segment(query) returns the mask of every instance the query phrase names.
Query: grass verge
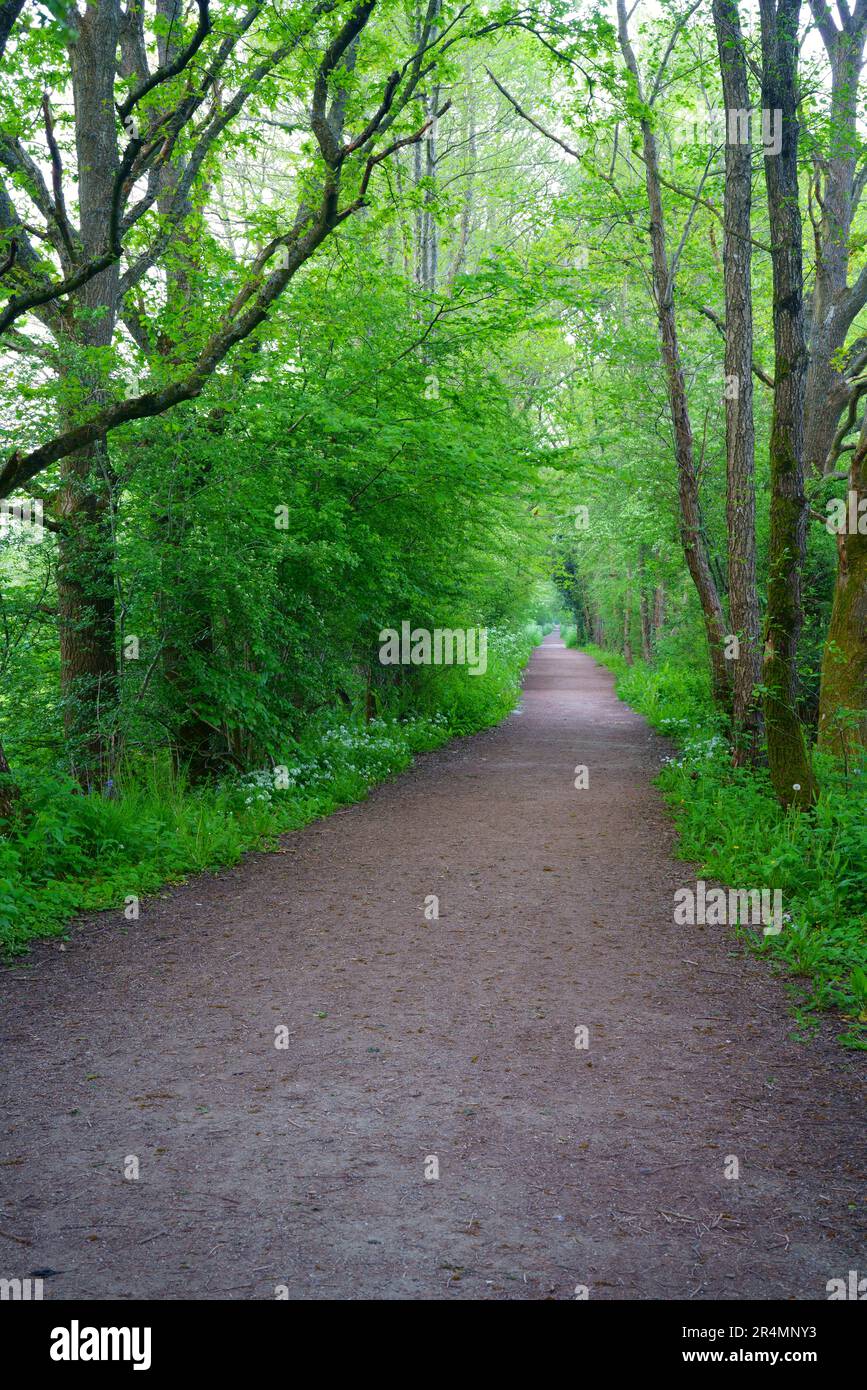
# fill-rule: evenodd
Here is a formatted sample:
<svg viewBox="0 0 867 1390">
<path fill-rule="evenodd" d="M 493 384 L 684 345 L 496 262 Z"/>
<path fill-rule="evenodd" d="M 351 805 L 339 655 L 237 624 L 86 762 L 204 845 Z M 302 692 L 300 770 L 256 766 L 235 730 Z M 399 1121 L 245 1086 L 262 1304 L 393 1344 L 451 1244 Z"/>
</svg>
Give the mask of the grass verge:
<svg viewBox="0 0 867 1390">
<path fill-rule="evenodd" d="M 590 646 L 582 649 L 615 674 L 617 694 L 677 744 L 680 753 L 666 764 L 658 780 L 678 830 L 680 857 L 700 864 L 700 873 L 729 887 L 781 889 L 786 920 L 779 936 L 759 936 L 747 927 L 735 929 L 751 950 L 769 959 L 788 978 L 799 1022 L 808 1030 L 818 1011 L 836 1010 L 844 1026 L 838 1040 L 847 1047 L 867 1048 L 867 767 L 842 769 L 836 761 L 815 753 L 815 767 L 821 790 L 817 805 L 808 813 L 783 810 L 775 798 L 766 770 L 733 769 L 720 717 L 714 710 L 705 673 L 664 663 L 654 668 L 639 660 L 629 667 L 621 655 Z"/>
</svg>

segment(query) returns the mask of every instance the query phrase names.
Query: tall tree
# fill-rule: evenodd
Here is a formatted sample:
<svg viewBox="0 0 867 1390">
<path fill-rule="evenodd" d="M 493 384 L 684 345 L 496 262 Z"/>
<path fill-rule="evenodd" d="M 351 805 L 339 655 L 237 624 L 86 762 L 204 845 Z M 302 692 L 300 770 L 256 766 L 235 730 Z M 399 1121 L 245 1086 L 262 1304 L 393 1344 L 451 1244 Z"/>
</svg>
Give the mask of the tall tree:
<svg viewBox="0 0 867 1390">
<path fill-rule="evenodd" d="M 822 660 L 818 732 L 820 744 L 835 753 L 847 756 L 858 748 L 867 750 L 867 422 L 865 418 L 848 470 L 848 491 L 845 508 L 846 517 L 837 533 L 838 560 L 831 615 Z"/>
<path fill-rule="evenodd" d="M 811 304 L 805 415 L 805 462 L 809 474 L 820 477 L 838 469 L 845 451 L 850 453 L 847 481 L 847 518 L 852 507 L 856 525 L 845 524 L 837 536 L 838 561 L 830 622 L 823 654 L 819 711 L 819 742 L 833 751 L 846 753 L 851 745 L 867 746 L 867 544 L 858 527 L 859 506 L 867 510 L 865 463 L 867 444 L 863 419 L 856 445 L 844 442 L 857 424 L 867 385 L 863 375 L 867 362 L 867 338 L 860 336 L 847 346 L 847 338 L 867 300 L 867 267 L 849 284 L 853 222 L 867 182 L 867 171 L 858 130 L 867 22 L 867 3 L 859 0 L 851 10 L 845 3 L 836 5 L 837 23 L 827 0 L 811 0 L 811 11 L 826 50 L 830 71 L 830 106 L 826 149 L 817 142 L 809 197 L 817 266 Z"/>
<path fill-rule="evenodd" d="M 762 108 L 780 123 L 780 152 L 765 151 L 764 167 L 772 246 L 774 350 L 775 354 L 773 406 L 770 442 L 770 482 L 771 488 L 768 589 L 763 668 L 764 700 L 769 767 L 775 790 L 783 805 L 809 806 L 815 798 L 816 787 L 797 706 L 798 677 L 797 650 L 803 620 L 801 582 L 806 546 L 807 503 L 804 491 L 803 416 L 807 360 L 804 321 L 801 213 L 798 192 L 798 112 L 797 73 L 799 0 L 760 0 L 762 63 Z"/>
<path fill-rule="evenodd" d="M 649 231 L 652 257 L 652 276 L 678 472 L 681 538 L 687 565 L 699 597 L 709 649 L 714 696 L 721 705 L 730 706 L 730 681 L 725 656 L 726 623 L 720 596 L 709 560 L 702 521 L 698 474 L 695 461 L 692 427 L 678 337 L 675 302 L 676 258 L 669 258 L 664 218 L 658 146 L 651 109 L 664 77 L 664 63 L 646 95 L 629 33 L 626 0 L 617 0 L 618 29 L 621 50 L 638 97 L 646 191 L 650 215 Z M 678 22 L 678 30 L 698 6 L 694 4 Z"/>
<path fill-rule="evenodd" d="M 808 366 L 805 387 L 805 465 L 807 473 L 820 477 L 835 467 L 835 437 L 841 418 L 853 397 L 861 396 L 857 381 L 867 363 L 867 339 L 861 337 L 847 349 L 847 338 L 857 316 L 867 303 L 867 269 L 849 283 L 852 224 L 867 181 L 867 166 L 863 161 L 858 125 L 860 106 L 860 81 L 867 38 L 867 2 L 858 0 L 852 9 L 845 2 L 836 6 L 839 27 L 826 0 L 809 0 L 814 23 L 822 39 L 831 75 L 826 137 L 812 142 L 813 171 L 809 187 L 809 205 L 814 244 L 815 277 L 808 307 Z"/>
<path fill-rule="evenodd" d="M 760 618 L 756 574 L 753 389 L 753 329 L 751 267 L 752 152 L 749 141 L 739 139 L 741 113 L 748 114 L 750 102 L 746 62 L 737 0 L 712 0 L 721 71 L 725 118 L 725 206 L 724 245 L 726 417 L 728 574 L 730 623 L 740 648 L 733 668 L 733 727 L 735 764 L 754 762 L 758 754 L 761 720 L 757 689 L 761 673 Z"/>
<path fill-rule="evenodd" d="M 31 310 L 56 335 L 62 374 L 78 385 L 66 398 L 58 432 L 28 452 L 14 452 L 0 472 L 0 497 L 21 489 L 56 462 L 61 462 L 60 486 L 47 498 L 61 525 L 58 577 L 61 624 L 61 674 L 77 774 L 85 786 L 104 780 L 110 760 L 111 715 L 117 684 L 113 545 L 116 492 L 107 439 L 121 424 L 158 415 L 200 395 L 231 350 L 265 323 L 271 308 L 302 265 L 339 226 L 365 206 L 372 174 L 396 150 L 418 142 L 446 108 L 431 112 L 421 127 L 381 143 L 427 81 L 433 81 L 440 55 L 472 30 L 464 11 L 442 36 L 434 30 L 439 0 L 428 0 L 417 39 L 402 64 L 376 86 L 375 60 L 369 75 L 371 113 L 356 112 L 357 134 L 345 137 L 346 95 L 343 85 L 378 0 L 360 0 L 340 14 L 335 0 L 317 0 L 274 27 L 258 0 L 224 34 L 212 34 L 207 0 L 198 0 L 198 21 L 185 29 L 179 0 L 159 0 L 152 36 L 147 36 L 141 0 L 100 0 L 70 14 L 69 62 L 74 104 L 79 226 L 73 224 L 64 193 L 61 157 L 46 104 L 46 130 L 52 157 L 53 195 L 17 135 L 0 135 L 0 165 L 20 174 L 65 272 L 57 282 L 33 250 L 13 200 L 0 185 L 0 234 L 19 247 L 15 269 L 24 287 L 4 311 L 7 324 Z M 145 353 L 160 339 L 142 315 L 141 286 L 162 268 L 170 309 L 185 292 L 193 192 L 206 198 L 208 162 L 261 85 L 307 45 L 317 52 L 309 96 L 309 127 L 317 157 L 303 182 L 297 208 L 240 274 L 237 291 L 215 309 L 189 320 L 152 374 L 153 389 L 119 399 L 110 377 L 107 355 L 120 323 Z M 125 234 L 145 227 L 150 232 L 121 265 Z M 242 58 L 242 41 L 254 31 L 262 42 L 253 59 Z"/>
</svg>

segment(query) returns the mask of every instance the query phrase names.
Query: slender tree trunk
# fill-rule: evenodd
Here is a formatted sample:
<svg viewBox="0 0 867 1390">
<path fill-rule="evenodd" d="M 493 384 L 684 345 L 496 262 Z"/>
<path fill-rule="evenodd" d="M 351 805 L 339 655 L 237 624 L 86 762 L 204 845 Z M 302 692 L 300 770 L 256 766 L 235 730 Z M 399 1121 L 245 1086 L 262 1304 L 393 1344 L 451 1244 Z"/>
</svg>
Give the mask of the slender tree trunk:
<svg viewBox="0 0 867 1390">
<path fill-rule="evenodd" d="M 649 603 L 646 591 L 642 588 L 640 595 L 640 617 L 642 652 L 642 659 L 647 663 L 651 663 L 652 657 L 651 624 Z"/>
<path fill-rule="evenodd" d="M 653 639 L 654 647 L 659 634 L 663 626 L 665 615 L 665 587 L 661 584 L 656 587 L 654 596 L 653 613 Z"/>
<path fill-rule="evenodd" d="M 729 613 L 732 633 L 737 639 L 737 654 L 732 663 L 733 713 L 733 756 L 735 765 L 754 764 L 758 757 L 761 733 L 761 711 L 755 691 L 761 677 L 760 617 L 756 576 L 753 390 L 752 376 L 753 342 L 751 272 L 751 145 L 731 139 L 729 112 L 749 111 L 750 99 L 737 0 L 714 0 L 713 11 L 718 43 L 726 121 L 725 168 L 724 284 L 726 309 L 725 392 L 727 463 L 727 518 Z"/>
<path fill-rule="evenodd" d="M 646 572 L 646 546 L 640 546 L 638 557 L 639 620 L 641 637 L 642 659 L 646 662 L 650 662 L 652 658 L 651 625 L 651 619 Z"/>
<path fill-rule="evenodd" d="M 574 601 L 573 607 L 576 629 L 576 644 L 580 646 L 587 640 L 586 631 L 586 627 L 585 610 L 583 602 L 580 596 L 576 595 Z"/>
<path fill-rule="evenodd" d="M 472 68 L 472 55 L 468 53 L 464 61 L 464 71 L 466 114 L 464 137 L 467 143 L 466 157 L 468 164 L 464 179 L 464 190 L 461 208 L 459 241 L 448 276 L 448 284 L 452 285 L 458 275 L 462 273 L 466 264 L 468 246 L 473 227 L 475 192 L 475 172 L 477 161 L 476 116 L 476 96 Z"/>
<path fill-rule="evenodd" d="M 592 640 L 594 645 L 603 648 L 605 647 L 605 630 L 601 615 L 595 604 L 593 605 L 592 626 Z"/>
<path fill-rule="evenodd" d="M 631 582 L 628 582 L 624 598 L 623 641 L 623 654 L 627 664 L 632 665 L 634 660 L 631 637 L 632 617 L 632 597 Z"/>
<path fill-rule="evenodd" d="M 663 363 L 665 370 L 678 473 L 681 539 L 688 568 L 698 594 L 707 637 L 713 694 L 716 702 L 725 708 L 730 708 L 730 682 L 724 655 L 725 619 L 718 591 L 713 576 L 703 535 L 698 478 L 695 465 L 692 430 L 676 325 L 673 277 L 670 273 L 662 205 L 657 142 L 651 120 L 645 116 L 641 121 L 646 189 L 649 206 L 653 277 Z M 640 99 L 644 101 L 639 70 L 629 38 L 625 0 L 617 0 L 620 43 L 625 62 L 636 83 Z"/>
<path fill-rule="evenodd" d="M 796 78 L 799 0 L 760 0 L 762 43 L 762 106 L 781 122 L 781 152 L 767 155 L 764 160 L 772 246 L 774 340 L 775 345 L 774 396 L 770 446 L 771 491 L 768 594 L 763 671 L 768 758 L 774 788 L 783 805 L 809 806 L 815 798 L 815 783 L 797 707 L 797 647 L 802 624 L 801 575 L 805 554 L 807 513 L 803 474 L 803 406 L 807 361 L 804 328 L 801 219 L 798 198 L 798 133 Z"/>
<path fill-rule="evenodd" d="M 437 153 L 437 124 L 436 114 L 439 104 L 439 87 L 435 84 L 425 96 L 425 120 L 430 123 L 423 139 L 414 145 L 414 182 L 417 188 L 423 179 L 427 180 L 422 205 L 416 213 L 415 224 L 415 277 L 417 284 L 431 294 L 436 290 L 438 277 L 439 231 L 433 212 L 435 197 L 432 182 L 436 175 Z M 415 22 L 417 43 L 421 40 L 423 25 L 421 9 L 417 8 Z M 439 29 L 435 18 L 431 30 L 431 40 L 435 37 Z"/>
</svg>

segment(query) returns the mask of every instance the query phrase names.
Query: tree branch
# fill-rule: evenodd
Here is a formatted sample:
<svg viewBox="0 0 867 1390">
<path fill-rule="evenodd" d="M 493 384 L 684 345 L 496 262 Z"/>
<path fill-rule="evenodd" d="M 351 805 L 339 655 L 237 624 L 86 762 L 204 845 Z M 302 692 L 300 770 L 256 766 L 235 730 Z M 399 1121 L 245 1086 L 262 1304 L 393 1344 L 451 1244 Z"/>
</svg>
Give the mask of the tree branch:
<svg viewBox="0 0 867 1390">
<path fill-rule="evenodd" d="M 209 0 L 196 0 L 199 16 L 196 30 L 189 44 L 182 50 L 172 62 L 162 67 L 144 79 L 140 83 L 116 109 L 120 120 L 124 125 L 134 109 L 144 97 L 158 86 L 178 75 L 187 67 L 210 31 Z"/>
</svg>

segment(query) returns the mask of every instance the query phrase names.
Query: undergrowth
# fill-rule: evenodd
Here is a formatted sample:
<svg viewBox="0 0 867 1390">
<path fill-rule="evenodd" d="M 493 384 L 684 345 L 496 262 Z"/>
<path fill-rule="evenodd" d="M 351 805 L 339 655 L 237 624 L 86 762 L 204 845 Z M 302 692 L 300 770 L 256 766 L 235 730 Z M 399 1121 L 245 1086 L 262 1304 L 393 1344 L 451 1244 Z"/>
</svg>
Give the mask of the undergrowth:
<svg viewBox="0 0 867 1390">
<path fill-rule="evenodd" d="M 324 717 L 307 725 L 303 738 L 288 744 L 270 766 L 213 784 L 194 786 L 161 755 L 146 762 L 129 760 L 119 773 L 110 795 L 81 793 L 71 782 L 60 783 L 56 775 L 32 775 L 23 782 L 18 814 L 0 838 L 0 953 L 19 954 L 33 937 L 62 934 L 77 912 L 124 907 L 134 921 L 137 900 L 195 872 L 234 865 L 247 850 L 272 847 L 277 836 L 364 798 L 369 788 L 405 770 L 416 754 L 431 751 L 456 735 L 467 735 L 499 722 L 514 708 L 520 689 L 520 671 L 546 630 L 532 623 L 521 631 L 489 631 L 487 672 L 473 677 L 467 667 L 435 668 L 426 674 L 416 711 L 373 719 Z"/>
<path fill-rule="evenodd" d="M 818 1010 L 838 1010 L 846 1025 L 839 1039 L 846 1047 L 867 1047 L 867 767 L 843 769 L 836 761 L 818 753 L 813 756 L 821 794 L 811 812 L 784 811 L 775 798 L 767 771 L 732 768 L 723 721 L 714 709 L 705 672 L 664 663 L 654 668 L 639 660 L 629 666 L 621 655 L 590 646 L 582 649 L 615 673 L 617 695 L 646 717 L 654 728 L 676 741 L 679 753 L 666 763 L 658 781 L 676 822 L 681 858 L 699 863 L 701 874 L 728 887 L 781 889 L 786 920 L 781 934 L 764 936 L 746 927 L 735 928 L 752 950 L 771 959 L 791 980 L 799 1019 L 806 1025 Z"/>
</svg>

